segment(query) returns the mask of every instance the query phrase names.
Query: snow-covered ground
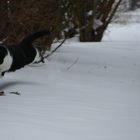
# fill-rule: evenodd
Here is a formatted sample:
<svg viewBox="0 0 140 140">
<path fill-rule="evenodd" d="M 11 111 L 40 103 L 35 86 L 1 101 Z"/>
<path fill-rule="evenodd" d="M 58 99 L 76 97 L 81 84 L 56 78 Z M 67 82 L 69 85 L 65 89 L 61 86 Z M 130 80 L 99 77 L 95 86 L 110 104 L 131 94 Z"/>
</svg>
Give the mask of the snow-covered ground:
<svg viewBox="0 0 140 140">
<path fill-rule="evenodd" d="M 113 42 L 111 41 L 115 42 L 113 41 L 126 42 L 124 41 L 129 42 L 140 42 L 140 25 L 139 23 L 136 23 L 132 24 L 125 24 L 127 25 L 121 24 L 112 24 L 108 26 L 110 27 L 106 30 L 105 35 L 103 39 L 103 41 L 106 41 L 104 42 L 108 41 Z"/>
<path fill-rule="evenodd" d="M 110 34 L 105 37 L 103 43 L 90 43 L 66 42 L 56 53 L 51 56 L 46 64 L 43 64 L 38 67 L 26 67 L 14 73 L 7 73 L 4 78 L 0 80 L 0 88 L 5 91 L 8 95 L 0 97 L 0 140 L 133 140 L 140 140 L 140 42 L 139 35 L 140 37 L 139 25 L 134 24 L 126 27 L 118 26 L 111 26 L 110 30 Z M 10 91 L 18 91 L 22 94 L 20 96 L 7 93 Z"/>
</svg>

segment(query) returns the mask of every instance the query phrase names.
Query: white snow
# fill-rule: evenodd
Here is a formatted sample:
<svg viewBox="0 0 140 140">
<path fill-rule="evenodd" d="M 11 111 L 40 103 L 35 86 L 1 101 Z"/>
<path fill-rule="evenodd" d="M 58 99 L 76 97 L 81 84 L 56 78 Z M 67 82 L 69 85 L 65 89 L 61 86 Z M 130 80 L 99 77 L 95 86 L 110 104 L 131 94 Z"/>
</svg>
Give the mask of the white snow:
<svg viewBox="0 0 140 140">
<path fill-rule="evenodd" d="M 123 28 L 119 26 L 116 31 L 121 31 L 116 34 L 116 40 L 114 36 L 110 36 L 112 42 L 109 42 L 108 37 L 104 38 L 104 42 L 98 43 L 88 43 L 68 42 L 63 45 L 56 53 L 51 56 L 46 64 L 43 64 L 38 67 L 26 67 L 14 73 L 7 73 L 4 78 L 0 80 L 0 88 L 6 92 L 6 96 L 0 96 L 0 140 L 133 140 L 140 140 L 140 46 L 139 39 L 132 38 L 131 43 L 129 38 L 136 34 L 139 34 L 139 25 L 133 25 L 132 28 L 127 28 L 128 31 L 133 28 L 137 28 L 136 33 L 132 32 L 126 36 L 123 35 L 125 27 Z M 8 94 L 9 91 L 17 91 L 21 93 L 21 96 Z M 122 38 L 124 38 L 125 42 L 122 42 Z M 120 36 L 122 37 L 120 41 Z"/>
<path fill-rule="evenodd" d="M 94 23 L 93 21 L 94 25 L 93 23 L 93 29 L 96 31 L 99 27 L 103 25 L 102 21 L 99 19 L 94 19 Z"/>
<path fill-rule="evenodd" d="M 113 41 L 125 42 L 123 41 L 128 42 L 140 42 L 140 33 L 139 28 L 140 30 L 140 24 L 138 23 L 134 23 L 132 24 L 111 24 L 107 30 L 106 29 L 105 35 L 103 39 L 103 41 L 110 41 L 113 42 L 111 41 L 115 42 Z"/>
</svg>

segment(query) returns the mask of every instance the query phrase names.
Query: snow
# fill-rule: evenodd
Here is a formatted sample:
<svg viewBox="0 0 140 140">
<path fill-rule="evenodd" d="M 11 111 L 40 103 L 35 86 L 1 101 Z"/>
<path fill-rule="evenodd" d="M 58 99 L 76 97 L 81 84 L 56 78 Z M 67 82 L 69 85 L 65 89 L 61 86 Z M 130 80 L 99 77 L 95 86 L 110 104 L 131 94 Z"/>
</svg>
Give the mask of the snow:
<svg viewBox="0 0 140 140">
<path fill-rule="evenodd" d="M 139 59 L 140 61 L 139 25 L 132 24 L 134 25 L 122 26 L 116 26 L 109 28 L 110 34 L 105 37 L 103 42 L 99 43 L 82 43 L 71 41 L 73 42 L 68 41 L 54 54 L 45 63 L 38 66 L 28 66 L 13 73 L 6 74 L 4 78 L 0 80 L 0 89 L 6 91 L 6 96 L 0 96 L 0 139 L 3 140 L 49 140 L 123 140 L 140 140 L 140 80 L 140 66 Z M 9 91 L 17 91 L 21 93 L 21 96 L 9 94 Z M 118 27 L 115 34 L 115 27 Z M 132 36 L 136 35 L 137 39 Z"/>
<path fill-rule="evenodd" d="M 102 21 L 99 19 L 94 19 L 93 29 L 96 31 L 99 27 L 103 25 Z"/>
<path fill-rule="evenodd" d="M 140 30 L 140 24 L 138 23 L 134 23 L 132 24 L 123 24 L 125 25 L 121 24 L 122 25 L 118 24 L 111 24 L 108 29 L 105 33 L 105 35 L 103 39 L 103 41 L 110 41 L 113 42 L 111 41 L 115 42 L 113 41 L 125 42 L 123 41 L 128 42 L 139 42 L 140 40 L 140 33 L 139 28 Z"/>
</svg>

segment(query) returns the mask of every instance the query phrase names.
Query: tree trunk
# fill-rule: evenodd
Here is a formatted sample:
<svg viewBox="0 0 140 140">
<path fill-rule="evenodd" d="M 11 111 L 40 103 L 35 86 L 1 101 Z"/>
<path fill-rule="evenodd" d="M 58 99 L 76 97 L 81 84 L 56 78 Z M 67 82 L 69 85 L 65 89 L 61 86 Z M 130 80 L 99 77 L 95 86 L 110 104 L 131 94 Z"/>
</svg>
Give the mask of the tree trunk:
<svg viewBox="0 0 140 140">
<path fill-rule="evenodd" d="M 88 21 L 86 15 L 87 11 L 83 11 L 81 12 L 85 14 L 83 15 L 85 16 L 81 15 L 80 22 L 81 23 L 80 30 L 80 41 L 85 42 L 100 42 L 102 40 L 103 36 L 104 33 L 108 26 L 108 25 L 111 21 L 116 11 L 122 0 L 120 0 L 117 2 L 114 1 L 116 0 L 108 0 L 100 1 L 94 0 L 93 4 L 93 8 L 92 10 L 93 12 L 91 17 Z"/>
</svg>

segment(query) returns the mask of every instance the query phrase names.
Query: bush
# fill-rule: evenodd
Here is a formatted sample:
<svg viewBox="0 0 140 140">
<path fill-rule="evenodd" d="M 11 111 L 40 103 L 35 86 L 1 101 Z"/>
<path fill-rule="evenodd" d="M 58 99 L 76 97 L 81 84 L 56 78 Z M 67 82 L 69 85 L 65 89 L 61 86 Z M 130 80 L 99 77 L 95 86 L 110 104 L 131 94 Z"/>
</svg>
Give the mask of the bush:
<svg viewBox="0 0 140 140">
<path fill-rule="evenodd" d="M 29 34 L 47 28 L 52 32 L 51 36 L 40 41 L 37 41 L 36 45 L 38 45 L 45 49 L 49 49 L 51 44 L 55 38 L 59 39 L 63 37 L 68 38 L 72 37 L 79 32 L 79 36 L 80 34 L 79 40 L 84 42 L 87 41 L 91 42 L 92 41 L 101 41 L 103 34 L 115 13 L 119 5 L 122 0 L 84 0 L 27 0 L 29 1 L 21 0 L 1 0 L 0 3 L 0 40 L 1 40 L 6 38 L 8 43 L 17 43 L 24 37 Z"/>
<path fill-rule="evenodd" d="M 31 33 L 34 32 L 44 29 L 48 29 L 51 30 L 51 37 L 44 39 L 40 43 L 46 47 L 48 48 L 54 39 L 55 38 L 57 37 L 61 29 L 61 19 L 60 12 L 59 1 L 57 0 L 38 0 L 40 1 L 34 0 L 27 0 L 29 1 L 21 0 L 12 0 L 8 2 L 7 2 L 3 0 L 1 1 L 0 2 L 0 18 L 4 20 L 0 20 L 0 40 L 7 38 L 7 42 L 13 44 L 11 43 L 16 43 L 20 41 L 22 38 Z"/>
</svg>

